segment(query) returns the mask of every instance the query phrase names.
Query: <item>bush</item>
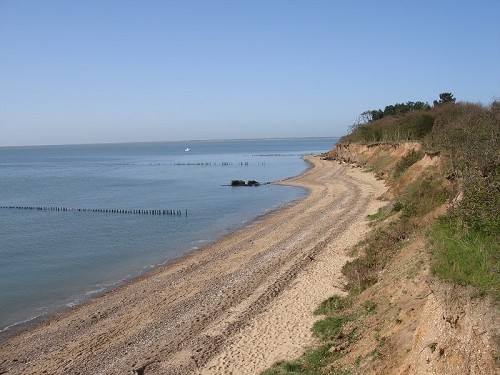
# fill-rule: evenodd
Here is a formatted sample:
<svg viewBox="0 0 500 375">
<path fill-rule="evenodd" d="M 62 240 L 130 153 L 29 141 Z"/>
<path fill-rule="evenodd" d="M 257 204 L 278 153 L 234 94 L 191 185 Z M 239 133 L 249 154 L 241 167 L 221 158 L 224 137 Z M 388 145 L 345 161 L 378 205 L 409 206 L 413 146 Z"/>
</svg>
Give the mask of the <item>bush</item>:
<svg viewBox="0 0 500 375">
<path fill-rule="evenodd" d="M 296 361 L 289 362 L 287 361 L 281 361 L 276 363 L 269 369 L 263 372 L 262 375 L 286 375 L 299 374 L 303 374 L 303 370 L 301 364 Z"/>
<path fill-rule="evenodd" d="M 420 140 L 432 130 L 436 115 L 434 111 L 416 110 L 397 116 L 388 116 L 366 124 L 361 124 L 353 127 L 350 134 L 341 138 L 338 143 L 347 143 L 351 142 L 366 143 L 391 142 L 401 142 L 415 140 Z"/>
<path fill-rule="evenodd" d="M 500 183 L 497 172 L 485 178 L 479 178 L 474 181 L 471 181 L 465 190 L 462 201 L 459 206 L 455 208 L 452 212 L 454 216 L 461 218 L 464 225 L 473 230 L 488 235 L 498 235 L 500 232 L 500 214 L 499 210 L 500 204 Z"/>
<path fill-rule="evenodd" d="M 352 306 L 352 298 L 348 296 L 347 297 L 343 297 L 339 295 L 334 295 L 321 303 L 314 313 L 316 315 L 325 315 L 329 314 L 343 310 Z"/>
<path fill-rule="evenodd" d="M 442 204 L 450 197 L 450 192 L 444 183 L 444 179 L 436 175 L 431 175 L 429 174 L 410 184 L 400 196 L 403 207 L 403 218 L 422 217 Z"/>
<path fill-rule="evenodd" d="M 404 207 L 404 206 L 400 201 L 396 201 L 393 206 L 393 210 L 394 212 L 398 212 L 402 210 Z"/>
<path fill-rule="evenodd" d="M 340 334 L 342 327 L 345 322 L 345 318 L 338 316 L 331 316 L 319 321 L 315 322 L 312 328 L 313 335 L 323 340 L 333 339 Z"/>
<path fill-rule="evenodd" d="M 451 169 L 450 174 L 459 182 L 456 186 L 456 194 L 463 193 L 463 198 L 453 210 L 452 214 L 457 220 L 470 229 L 493 235 L 500 232 L 499 222 L 500 202 L 500 153 L 498 145 L 500 141 L 500 106 L 499 102 L 493 102 L 489 108 L 474 104 L 445 105 L 437 119 L 433 130 L 425 140 L 425 147 L 442 150 L 450 159 Z"/>
</svg>

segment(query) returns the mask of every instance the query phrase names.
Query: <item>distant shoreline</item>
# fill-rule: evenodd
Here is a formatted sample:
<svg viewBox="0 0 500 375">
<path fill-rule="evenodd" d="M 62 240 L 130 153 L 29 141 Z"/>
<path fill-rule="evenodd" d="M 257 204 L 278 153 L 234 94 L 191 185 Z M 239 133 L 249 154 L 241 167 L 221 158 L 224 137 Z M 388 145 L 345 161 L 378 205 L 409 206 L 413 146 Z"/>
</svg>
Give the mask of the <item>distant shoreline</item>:
<svg viewBox="0 0 500 375">
<path fill-rule="evenodd" d="M 340 139 L 339 136 L 326 136 L 322 137 L 288 137 L 242 138 L 233 139 L 229 138 L 225 139 L 200 139 L 153 141 L 136 141 L 114 142 L 81 143 L 46 144 L 24 145 L 0 145 L 0 149 L 5 148 L 25 148 L 38 147 L 42 148 L 47 147 L 66 147 L 97 146 L 103 145 L 104 146 L 114 145 L 151 144 L 174 143 L 182 143 L 184 144 L 191 143 L 224 142 L 241 141 L 263 141 L 270 140 L 268 141 L 277 140 L 298 140 L 302 139 L 306 140 L 325 139 Z"/>
</svg>

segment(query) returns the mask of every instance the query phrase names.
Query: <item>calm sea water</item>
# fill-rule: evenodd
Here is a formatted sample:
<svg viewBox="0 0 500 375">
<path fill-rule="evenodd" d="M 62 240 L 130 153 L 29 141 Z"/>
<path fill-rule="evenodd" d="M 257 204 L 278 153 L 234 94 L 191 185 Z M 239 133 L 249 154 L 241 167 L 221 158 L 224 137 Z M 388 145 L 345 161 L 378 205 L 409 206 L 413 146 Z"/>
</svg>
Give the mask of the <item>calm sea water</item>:
<svg viewBox="0 0 500 375">
<path fill-rule="evenodd" d="M 260 215 L 304 196 L 305 192 L 296 188 L 270 185 L 248 188 L 233 188 L 226 186 L 232 179 L 253 180 L 264 182 L 274 181 L 300 174 L 308 167 L 301 158 L 303 154 L 325 152 L 337 141 L 333 138 L 309 138 L 303 139 L 208 141 L 62 146 L 18 147 L 0 148 L 0 206 L 58 207 L 88 209 L 137 209 L 188 210 L 188 216 L 138 215 L 84 211 L 46 211 L 0 208 L 0 333 L 17 324 L 83 301 L 188 251 L 202 246 L 250 222 Z"/>
</svg>

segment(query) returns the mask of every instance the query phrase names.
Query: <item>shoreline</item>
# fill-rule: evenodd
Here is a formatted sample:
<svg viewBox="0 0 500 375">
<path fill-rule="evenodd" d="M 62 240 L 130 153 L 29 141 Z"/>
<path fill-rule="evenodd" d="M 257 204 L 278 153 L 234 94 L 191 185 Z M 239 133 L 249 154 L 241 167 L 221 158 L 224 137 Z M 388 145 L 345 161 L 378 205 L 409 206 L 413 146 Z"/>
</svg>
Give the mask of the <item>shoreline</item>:
<svg viewBox="0 0 500 375">
<path fill-rule="evenodd" d="M 329 227 L 329 220 L 336 215 L 346 229 L 353 220 L 365 222 L 366 212 L 380 204 L 372 194 L 377 189 L 376 197 L 383 192 L 383 183 L 377 181 L 371 175 L 310 156 L 306 158 L 311 166 L 300 175 L 277 183 L 301 187 L 309 191 L 305 197 L 256 218 L 242 227 L 203 247 L 188 252 L 89 301 L 37 323 L 12 335 L 0 338 L 2 344 L 0 370 L 13 374 L 29 371 L 33 373 L 69 373 L 84 372 L 115 373 L 147 368 L 147 374 L 156 373 L 189 374 L 204 369 L 201 373 L 209 373 L 209 367 L 220 373 L 252 373 L 257 369 L 247 365 L 248 372 L 227 368 L 227 353 L 238 341 L 238 335 L 266 313 L 275 309 L 276 301 L 285 296 L 310 268 L 310 264 L 320 263 L 307 259 L 308 253 L 313 258 L 322 256 L 330 240 L 336 238 L 332 233 L 325 237 L 323 231 Z M 361 196 L 361 188 L 353 188 L 356 184 L 369 186 L 372 190 Z M 320 181 L 336 176 L 345 182 Z M 269 361 L 274 359 L 272 355 L 258 365 L 267 367 Z M 357 204 L 356 215 L 352 214 L 350 204 Z M 359 227 L 354 239 L 359 239 Z M 225 368 L 218 368 L 222 362 Z"/>
<path fill-rule="evenodd" d="M 285 209 L 296 204 L 307 197 L 309 190 L 299 186 L 295 186 L 307 192 L 306 195 L 302 197 L 268 210 L 258 215 L 227 233 L 223 234 L 214 239 L 208 240 L 201 246 L 196 248 L 192 248 L 181 253 L 160 263 L 146 267 L 129 278 L 118 280 L 111 285 L 104 287 L 104 290 L 94 293 L 92 297 L 83 297 L 76 302 L 71 304 L 61 305 L 56 309 L 11 324 L 0 330 L 0 343 L 22 333 L 24 331 L 35 329 L 39 326 L 50 323 L 51 320 L 70 314 L 81 307 L 92 303 L 95 299 L 103 297 L 120 289 L 150 276 L 156 272 L 162 272 L 172 264 L 183 261 L 188 257 L 192 256 L 228 236 L 243 230 L 254 225 L 267 216 Z M 283 185 L 287 186 L 286 181 L 296 178 L 307 172 L 315 166 L 306 157 L 313 156 L 313 154 L 307 154 L 301 158 L 306 162 L 307 166 L 305 170 L 299 174 L 285 179 L 270 182 L 267 184 Z"/>
</svg>

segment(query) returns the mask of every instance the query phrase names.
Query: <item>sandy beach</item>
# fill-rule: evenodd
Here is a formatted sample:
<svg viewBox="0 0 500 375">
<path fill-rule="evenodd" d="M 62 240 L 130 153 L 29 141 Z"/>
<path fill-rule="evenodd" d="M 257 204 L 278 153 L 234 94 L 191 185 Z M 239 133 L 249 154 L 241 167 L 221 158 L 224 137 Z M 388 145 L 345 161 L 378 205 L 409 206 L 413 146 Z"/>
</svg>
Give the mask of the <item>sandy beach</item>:
<svg viewBox="0 0 500 375">
<path fill-rule="evenodd" d="M 294 358 L 313 342 L 309 329 L 316 318 L 313 313 L 318 303 L 336 293 L 342 293 L 342 280 L 340 269 L 347 259 L 345 250 L 359 241 L 367 230 L 366 215 L 375 213 L 384 203 L 377 199 L 385 192 L 384 184 L 371 174 L 312 155 L 308 159 L 312 166 L 306 173 L 282 183 L 306 188 L 310 193 L 299 202 L 271 213 L 212 244 L 173 262 L 72 310 L 55 316 L 13 336 L 0 340 L 0 374 L 257 374 L 278 360 Z"/>
</svg>

